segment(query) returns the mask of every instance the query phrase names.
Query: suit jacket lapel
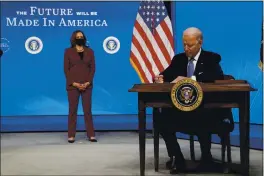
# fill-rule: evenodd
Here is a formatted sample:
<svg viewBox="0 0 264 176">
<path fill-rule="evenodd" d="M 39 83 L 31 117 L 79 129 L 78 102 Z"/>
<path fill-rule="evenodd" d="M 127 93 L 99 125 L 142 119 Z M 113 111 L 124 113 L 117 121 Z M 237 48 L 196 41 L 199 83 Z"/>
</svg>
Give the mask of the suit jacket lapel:
<svg viewBox="0 0 264 176">
<path fill-rule="evenodd" d="M 183 75 L 181 75 L 186 77 L 187 75 L 188 59 L 188 58 L 184 53 L 183 63 L 182 61 L 183 70 L 182 68 L 183 72 Z"/>
<path fill-rule="evenodd" d="M 79 55 L 76 49 L 74 48 L 70 48 L 72 49 L 72 53 L 73 57 L 77 59 L 79 56 Z"/>
<path fill-rule="evenodd" d="M 72 52 L 75 58 L 79 59 L 80 57 L 76 49 L 74 48 L 72 48 Z M 88 49 L 86 48 L 84 48 L 83 54 L 83 58 L 87 57 L 88 53 Z"/>
<path fill-rule="evenodd" d="M 84 47 L 84 57 L 86 57 L 88 53 L 88 48 Z"/>
<path fill-rule="evenodd" d="M 197 61 L 195 69 L 194 74 L 196 77 L 199 73 L 200 74 L 201 71 L 203 71 L 202 67 L 203 69 L 204 59 L 204 52 L 202 49 L 198 60 L 199 61 Z"/>
</svg>

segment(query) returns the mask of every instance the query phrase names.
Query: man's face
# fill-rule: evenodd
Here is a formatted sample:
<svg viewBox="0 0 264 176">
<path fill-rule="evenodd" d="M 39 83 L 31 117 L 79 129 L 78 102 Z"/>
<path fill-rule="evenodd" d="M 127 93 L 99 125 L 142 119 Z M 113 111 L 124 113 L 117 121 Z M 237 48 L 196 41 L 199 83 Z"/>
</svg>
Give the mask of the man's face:
<svg viewBox="0 0 264 176">
<path fill-rule="evenodd" d="M 195 56 L 199 51 L 201 47 L 202 41 L 203 40 L 198 40 L 196 36 L 192 35 L 184 35 L 183 38 L 183 44 L 185 53 L 187 57 L 195 57 Z"/>
</svg>

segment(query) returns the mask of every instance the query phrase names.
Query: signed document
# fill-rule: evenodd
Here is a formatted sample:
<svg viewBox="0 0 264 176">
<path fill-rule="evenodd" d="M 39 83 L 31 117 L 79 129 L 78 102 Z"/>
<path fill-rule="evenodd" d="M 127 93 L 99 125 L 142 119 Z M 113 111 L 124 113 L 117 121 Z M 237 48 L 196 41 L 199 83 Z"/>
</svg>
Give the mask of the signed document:
<svg viewBox="0 0 264 176">
<path fill-rule="evenodd" d="M 176 83 L 181 80 L 184 79 L 188 78 L 187 77 L 179 76 L 170 83 Z M 194 76 L 193 76 L 190 78 L 196 81 L 196 77 Z"/>
</svg>

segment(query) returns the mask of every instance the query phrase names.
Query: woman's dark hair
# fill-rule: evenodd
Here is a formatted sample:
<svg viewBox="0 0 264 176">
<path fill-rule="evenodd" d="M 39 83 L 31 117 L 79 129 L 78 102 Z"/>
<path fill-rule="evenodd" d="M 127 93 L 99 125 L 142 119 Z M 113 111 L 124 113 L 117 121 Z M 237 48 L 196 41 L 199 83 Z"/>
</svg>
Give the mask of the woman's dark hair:
<svg viewBox="0 0 264 176">
<path fill-rule="evenodd" d="M 73 32 L 70 39 L 71 45 L 72 48 L 76 46 L 76 34 L 80 32 L 81 33 L 83 34 L 84 41 L 85 45 L 83 46 L 87 47 L 86 44 L 87 39 L 84 33 L 80 30 L 77 30 Z"/>
</svg>

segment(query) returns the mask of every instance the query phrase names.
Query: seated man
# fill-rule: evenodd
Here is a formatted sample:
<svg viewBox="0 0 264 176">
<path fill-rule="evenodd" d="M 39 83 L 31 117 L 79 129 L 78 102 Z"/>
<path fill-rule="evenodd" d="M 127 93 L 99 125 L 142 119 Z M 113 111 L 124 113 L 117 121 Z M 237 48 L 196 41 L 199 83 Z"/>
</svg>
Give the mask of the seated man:
<svg viewBox="0 0 264 176">
<path fill-rule="evenodd" d="M 210 151 L 211 147 L 211 138 L 210 127 L 217 126 L 220 122 L 222 117 L 216 117 L 213 110 L 199 108 L 190 112 L 184 112 L 174 108 L 162 108 L 162 117 L 157 119 L 158 129 L 166 144 L 170 161 L 166 164 L 171 164 L 170 171 L 172 174 L 185 171 L 185 160 L 177 140 L 175 133 L 176 131 L 183 132 L 185 131 L 190 132 L 194 132 L 198 137 L 200 143 L 203 163 L 208 163 L 213 159 Z M 188 77 L 196 80 L 199 82 L 214 82 L 214 80 L 222 80 L 224 77 L 223 72 L 219 63 L 221 59 L 220 55 L 212 52 L 206 51 L 201 48 L 203 41 L 202 32 L 198 29 L 193 27 L 185 30 L 183 36 L 184 53 L 181 53 L 174 56 L 170 65 L 161 73 L 155 77 L 155 82 L 158 83 L 177 81 Z"/>
</svg>

